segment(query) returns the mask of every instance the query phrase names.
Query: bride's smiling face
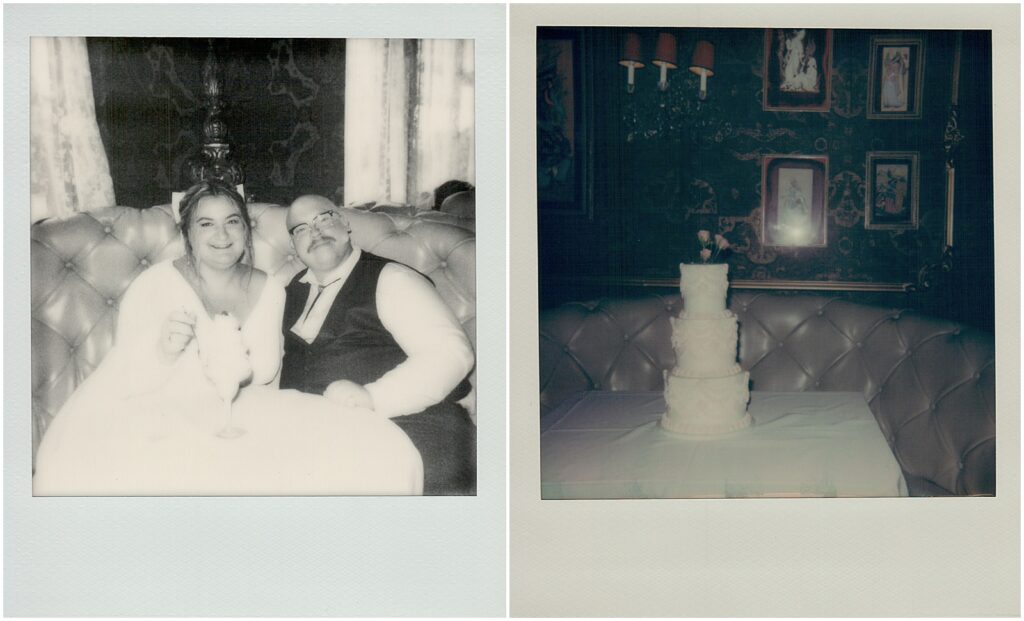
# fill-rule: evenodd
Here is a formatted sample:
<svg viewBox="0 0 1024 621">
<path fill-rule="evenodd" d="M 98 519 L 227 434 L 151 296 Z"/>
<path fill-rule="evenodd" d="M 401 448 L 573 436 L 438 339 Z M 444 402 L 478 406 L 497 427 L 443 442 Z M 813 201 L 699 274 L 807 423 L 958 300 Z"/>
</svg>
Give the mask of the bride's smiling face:
<svg viewBox="0 0 1024 621">
<path fill-rule="evenodd" d="M 246 227 L 237 207 L 227 196 L 204 196 L 198 203 L 191 223 L 190 240 L 196 262 L 219 269 L 226 269 L 238 263 L 245 252 L 247 232 Z"/>
</svg>

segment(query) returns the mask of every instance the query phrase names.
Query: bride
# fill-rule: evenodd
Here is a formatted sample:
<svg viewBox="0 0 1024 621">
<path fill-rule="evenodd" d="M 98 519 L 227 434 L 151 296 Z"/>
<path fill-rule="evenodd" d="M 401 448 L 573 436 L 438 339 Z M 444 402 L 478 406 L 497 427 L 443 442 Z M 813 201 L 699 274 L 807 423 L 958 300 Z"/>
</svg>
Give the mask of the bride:
<svg viewBox="0 0 1024 621">
<path fill-rule="evenodd" d="M 186 251 L 182 257 L 156 264 L 139 275 L 129 286 L 119 306 L 115 343 L 98 368 L 79 386 L 52 421 L 39 446 L 33 483 L 35 495 L 299 493 L 419 493 L 423 464 L 408 439 L 395 425 L 367 411 L 348 411 L 322 397 L 276 388 L 283 349 L 282 319 L 285 297 L 283 285 L 253 266 L 252 227 L 243 198 L 229 185 L 214 180 L 197 183 L 183 196 L 176 216 Z"/>
</svg>

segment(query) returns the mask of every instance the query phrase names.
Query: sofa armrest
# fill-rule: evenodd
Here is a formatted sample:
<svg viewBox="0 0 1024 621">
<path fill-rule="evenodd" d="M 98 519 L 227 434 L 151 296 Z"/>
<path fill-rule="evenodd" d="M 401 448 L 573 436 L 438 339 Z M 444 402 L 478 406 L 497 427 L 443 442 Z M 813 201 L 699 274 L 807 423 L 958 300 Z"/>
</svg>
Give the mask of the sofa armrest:
<svg viewBox="0 0 1024 621">
<path fill-rule="evenodd" d="M 865 395 L 910 484 L 918 487 L 917 493 L 937 494 L 978 495 L 995 493 L 995 371 L 994 342 L 991 334 L 951 322 L 906 312 L 898 314 L 877 332 L 874 339 L 888 344 L 886 356 L 872 356 L 869 371 L 876 381 L 874 388 Z"/>
<path fill-rule="evenodd" d="M 675 363 L 671 345 L 671 317 L 679 312 L 681 302 L 680 297 L 649 295 L 635 298 L 619 299 L 604 299 L 592 302 L 568 304 L 558 308 L 544 311 L 540 318 L 540 351 L 539 368 L 541 415 L 545 414 L 571 394 L 587 390 L 659 390 L 663 388 L 663 371 Z"/>
</svg>

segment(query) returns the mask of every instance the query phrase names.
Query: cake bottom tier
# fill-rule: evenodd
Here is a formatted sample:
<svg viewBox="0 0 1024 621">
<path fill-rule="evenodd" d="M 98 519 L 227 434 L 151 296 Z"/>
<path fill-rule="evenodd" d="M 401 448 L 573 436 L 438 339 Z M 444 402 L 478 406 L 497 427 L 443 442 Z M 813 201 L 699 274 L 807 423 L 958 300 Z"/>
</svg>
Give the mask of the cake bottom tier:
<svg viewBox="0 0 1024 621">
<path fill-rule="evenodd" d="M 749 372 L 743 371 L 725 377 L 709 378 L 682 377 L 668 373 L 665 378 L 665 398 L 667 409 L 661 420 L 661 426 L 669 431 L 688 434 L 721 434 L 739 430 L 750 425 L 752 420 L 747 410 L 749 399 Z"/>
</svg>

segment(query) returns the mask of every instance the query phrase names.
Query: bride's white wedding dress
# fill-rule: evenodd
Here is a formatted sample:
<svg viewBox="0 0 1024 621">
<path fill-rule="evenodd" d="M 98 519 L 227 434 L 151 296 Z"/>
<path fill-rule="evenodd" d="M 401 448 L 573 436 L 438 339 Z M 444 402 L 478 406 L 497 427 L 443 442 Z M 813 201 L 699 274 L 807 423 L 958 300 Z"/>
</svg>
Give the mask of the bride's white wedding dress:
<svg viewBox="0 0 1024 621">
<path fill-rule="evenodd" d="M 165 364 L 159 358 L 159 341 L 164 321 L 173 310 L 183 309 L 195 315 L 200 338 L 212 320 L 195 292 L 170 261 L 155 265 L 137 277 L 120 303 L 115 343 L 99 367 L 79 386 L 52 421 L 38 448 L 33 486 L 34 495 L 345 494 L 412 494 L 421 492 L 422 468 L 419 454 L 397 426 L 367 410 L 346 410 L 322 397 L 276 388 L 283 344 L 281 326 L 285 295 L 283 285 L 269 277 L 240 329 L 253 371 L 252 380 L 241 389 L 233 405 L 234 424 L 247 432 L 237 440 L 216 437 L 227 421 L 225 406 L 204 371 L 199 352 L 203 345 L 199 337 L 192 340 L 173 364 Z"/>
</svg>

